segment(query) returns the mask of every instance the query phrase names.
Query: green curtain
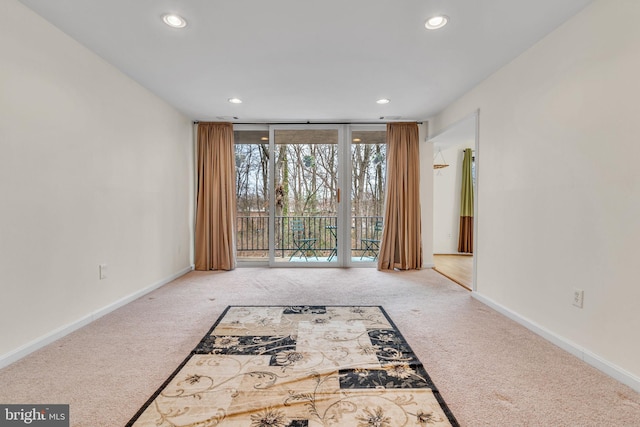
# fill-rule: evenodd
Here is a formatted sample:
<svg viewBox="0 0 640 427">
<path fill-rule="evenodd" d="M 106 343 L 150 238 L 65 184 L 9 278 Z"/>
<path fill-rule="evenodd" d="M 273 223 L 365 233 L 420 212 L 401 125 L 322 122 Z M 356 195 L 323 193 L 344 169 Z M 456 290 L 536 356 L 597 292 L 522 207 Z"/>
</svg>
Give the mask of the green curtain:
<svg viewBox="0 0 640 427">
<path fill-rule="evenodd" d="M 474 205 L 473 181 L 472 170 L 473 157 L 472 150 L 469 148 L 464 150 L 464 156 L 462 170 L 461 200 L 460 209 L 460 226 L 458 248 L 458 252 L 467 253 L 473 253 L 473 227 Z"/>
</svg>

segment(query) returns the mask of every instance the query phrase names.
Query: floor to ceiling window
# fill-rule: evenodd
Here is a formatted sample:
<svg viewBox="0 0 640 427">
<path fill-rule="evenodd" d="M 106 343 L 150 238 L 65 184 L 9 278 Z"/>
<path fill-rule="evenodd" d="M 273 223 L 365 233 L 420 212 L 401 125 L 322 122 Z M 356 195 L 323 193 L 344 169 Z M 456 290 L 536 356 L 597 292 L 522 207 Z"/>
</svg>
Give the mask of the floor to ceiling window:
<svg viewBox="0 0 640 427">
<path fill-rule="evenodd" d="M 386 131 L 384 126 L 328 125 L 235 125 L 237 204 L 237 251 L 240 264 L 269 264 L 273 266 L 336 266 L 375 265 L 383 223 L 386 162 Z"/>
<path fill-rule="evenodd" d="M 270 192 L 268 183 L 269 173 L 269 134 L 268 129 L 258 130 L 234 130 L 234 138 L 236 150 L 236 195 L 237 211 L 236 234 L 237 257 L 239 261 L 249 262 L 251 261 L 260 262 L 268 259 L 269 253 L 269 214 Z"/>
<path fill-rule="evenodd" d="M 351 207 L 350 211 L 352 227 L 351 238 L 351 256 L 352 262 L 373 262 L 377 260 L 379 246 L 382 233 L 385 197 L 386 171 L 386 129 L 381 130 L 375 128 L 356 128 L 351 131 Z"/>
</svg>

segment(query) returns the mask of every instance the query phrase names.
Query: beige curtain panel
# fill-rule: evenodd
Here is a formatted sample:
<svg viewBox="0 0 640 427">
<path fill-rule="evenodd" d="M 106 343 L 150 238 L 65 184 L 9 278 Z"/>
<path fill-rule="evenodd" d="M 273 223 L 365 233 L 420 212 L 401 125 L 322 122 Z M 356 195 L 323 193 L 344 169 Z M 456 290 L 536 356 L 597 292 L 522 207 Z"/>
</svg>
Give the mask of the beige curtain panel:
<svg viewBox="0 0 640 427">
<path fill-rule="evenodd" d="M 465 253 L 473 253 L 473 227 L 474 205 L 473 179 L 472 172 L 473 153 L 471 149 L 465 149 L 464 154 L 462 170 L 461 200 L 460 211 L 460 224 L 458 248 L 458 252 Z"/>
<path fill-rule="evenodd" d="M 233 270 L 236 266 L 236 235 L 235 231 L 236 217 L 235 160 L 233 129 L 232 123 L 199 123 L 197 135 L 197 158 L 198 178 L 195 241 L 195 270 Z"/>
<path fill-rule="evenodd" d="M 378 270 L 395 270 L 421 269 L 422 265 L 421 224 L 421 213 L 419 195 L 419 147 L 418 126 L 416 122 L 410 123 L 387 123 L 387 195 L 385 209 L 384 225 L 378 261 Z"/>
</svg>

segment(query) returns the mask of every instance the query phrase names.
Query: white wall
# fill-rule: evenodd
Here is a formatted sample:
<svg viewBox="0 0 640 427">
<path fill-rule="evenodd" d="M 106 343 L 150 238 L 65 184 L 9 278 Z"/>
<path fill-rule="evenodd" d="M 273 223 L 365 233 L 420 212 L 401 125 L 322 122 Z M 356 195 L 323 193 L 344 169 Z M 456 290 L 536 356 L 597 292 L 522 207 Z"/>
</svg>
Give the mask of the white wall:
<svg viewBox="0 0 640 427">
<path fill-rule="evenodd" d="M 640 98 L 640 2 L 633 0 L 598 0 L 449 107 L 431 122 L 436 131 L 480 108 L 477 279 L 478 294 L 501 306 L 611 366 L 625 372 L 639 384 L 640 372 L 640 286 L 638 280 L 637 257 L 640 238 L 640 145 L 638 141 L 638 105 Z M 584 289 L 584 309 L 572 307 L 572 288 Z"/>
<path fill-rule="evenodd" d="M 3 23 L 0 28 L 0 204 L 0 362 L 60 329 L 91 317 L 98 311 L 183 271 L 190 266 L 190 241 L 192 201 L 192 134 L 191 121 L 15 0 L 3 0 L 0 7 Z M 108 278 L 100 281 L 97 266 L 102 263 L 108 263 Z"/>
<path fill-rule="evenodd" d="M 468 148 L 475 149 L 475 141 L 472 139 L 464 143 L 439 148 L 442 155 L 449 167 L 433 170 L 433 245 L 435 254 L 458 254 L 458 242 L 460 219 L 460 200 L 462 180 L 462 167 L 464 156 L 464 149 Z M 434 154 L 438 162 L 442 161 L 438 149 L 434 147 Z"/>
<path fill-rule="evenodd" d="M 433 176 L 431 172 L 433 161 L 433 148 L 432 144 L 425 142 L 428 134 L 428 122 L 419 125 L 419 139 L 420 184 L 421 223 L 422 237 L 423 263 L 423 268 L 434 268 L 433 253 Z"/>
</svg>

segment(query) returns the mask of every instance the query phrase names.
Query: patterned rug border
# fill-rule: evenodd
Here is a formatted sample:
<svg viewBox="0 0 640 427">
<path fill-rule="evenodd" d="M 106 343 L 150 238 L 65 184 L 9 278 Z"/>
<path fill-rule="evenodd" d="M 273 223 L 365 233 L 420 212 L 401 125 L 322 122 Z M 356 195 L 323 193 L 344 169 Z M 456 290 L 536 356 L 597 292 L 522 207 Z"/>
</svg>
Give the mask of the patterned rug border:
<svg viewBox="0 0 640 427">
<path fill-rule="evenodd" d="M 183 361 L 157 389 L 124 427 L 131 427 L 161 393 L 192 358 L 196 353 L 196 351 L 202 341 L 212 333 L 222 320 L 230 309 L 241 307 L 312 307 L 318 306 L 333 307 L 362 307 L 379 308 L 389 323 L 405 341 L 411 347 L 405 337 L 386 311 L 383 306 L 377 305 L 363 305 L 359 304 L 355 305 L 351 304 L 340 305 L 332 304 L 327 305 L 318 304 L 314 305 L 231 305 L 226 307 L 211 327 L 200 340 Z M 432 390 L 433 394 L 447 418 L 453 427 L 459 427 L 459 424 L 427 372 L 426 379 L 434 386 Z"/>
</svg>

